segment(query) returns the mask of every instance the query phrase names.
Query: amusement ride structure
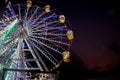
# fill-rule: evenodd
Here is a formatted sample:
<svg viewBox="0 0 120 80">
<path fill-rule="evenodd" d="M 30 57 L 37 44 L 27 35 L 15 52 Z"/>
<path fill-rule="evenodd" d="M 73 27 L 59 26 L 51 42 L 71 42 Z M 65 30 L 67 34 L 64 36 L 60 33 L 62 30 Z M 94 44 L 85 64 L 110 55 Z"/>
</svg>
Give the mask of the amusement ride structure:
<svg viewBox="0 0 120 80">
<path fill-rule="evenodd" d="M 41 5 L 33 5 L 32 1 L 28 0 L 25 5 L 21 4 L 12 5 L 10 1 L 7 2 L 6 8 L 0 10 L 0 76 L 1 80 L 34 80 L 32 79 L 39 80 L 56 80 L 56 75 L 52 73 L 51 72 L 55 70 L 59 67 L 62 62 L 70 62 L 70 49 L 72 41 L 74 37 L 73 35 L 73 31 L 67 25 L 65 16 L 61 14 L 55 9 L 48 5 L 43 6 Z M 34 71 L 39 71 L 33 75 L 33 72 L 36 72 Z"/>
</svg>

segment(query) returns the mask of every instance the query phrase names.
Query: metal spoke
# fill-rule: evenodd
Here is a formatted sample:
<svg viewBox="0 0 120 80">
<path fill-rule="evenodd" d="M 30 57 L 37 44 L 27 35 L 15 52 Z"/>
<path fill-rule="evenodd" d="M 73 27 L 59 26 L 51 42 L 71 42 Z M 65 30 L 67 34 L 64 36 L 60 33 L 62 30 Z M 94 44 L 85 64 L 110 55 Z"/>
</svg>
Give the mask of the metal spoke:
<svg viewBox="0 0 120 80">
<path fill-rule="evenodd" d="M 31 36 L 31 37 L 37 38 L 51 42 L 57 43 L 69 46 L 70 44 L 63 42 L 55 40 L 42 37 L 36 36 Z"/>
<path fill-rule="evenodd" d="M 45 54 L 50 56 L 52 58 L 57 62 L 59 61 L 53 57 L 55 56 L 52 56 L 50 52 L 44 47 L 41 45 L 40 45 L 44 50 L 44 52 Z M 30 42 L 31 42 L 31 41 L 30 40 Z M 39 43 L 39 42 L 38 41 L 38 43 Z"/>
<path fill-rule="evenodd" d="M 34 59 L 38 59 L 37 58 L 32 50 L 32 48 L 31 48 L 29 43 L 28 43 L 26 39 L 24 39 L 28 46 L 32 55 L 34 58 Z M 39 65 L 40 70 L 43 71 L 43 70 L 39 62 L 37 61 L 36 60 L 38 67 Z"/>
<path fill-rule="evenodd" d="M 20 21 L 21 19 L 21 8 L 20 4 L 18 4 L 19 16 Z"/>
<path fill-rule="evenodd" d="M 57 64 L 51 60 L 45 53 L 44 51 L 39 48 L 33 43 L 32 43 L 43 55 L 55 65 Z"/>
<path fill-rule="evenodd" d="M 28 22 L 32 20 L 33 20 L 33 18 L 35 15 L 35 13 L 36 15 L 39 8 L 38 5 L 34 12 L 31 16 L 29 20 L 28 21 Z"/>
<path fill-rule="evenodd" d="M 61 52 L 57 50 L 52 47 L 51 47 L 48 45 L 41 42 L 39 42 L 39 44 L 40 44 L 56 52 L 60 54 L 63 54 Z M 30 37 L 30 40 L 34 41 L 38 43 L 38 42 L 38 41 Z"/>
<path fill-rule="evenodd" d="M 40 61 L 44 67 L 47 72 L 48 70 L 48 69 L 41 57 L 38 53 L 34 47 L 33 48 L 34 50 L 36 55 L 37 55 L 39 61 L 40 59 Z M 28 38 L 27 41 L 29 41 L 30 44 L 32 44 L 31 41 L 30 42 Z"/>
</svg>

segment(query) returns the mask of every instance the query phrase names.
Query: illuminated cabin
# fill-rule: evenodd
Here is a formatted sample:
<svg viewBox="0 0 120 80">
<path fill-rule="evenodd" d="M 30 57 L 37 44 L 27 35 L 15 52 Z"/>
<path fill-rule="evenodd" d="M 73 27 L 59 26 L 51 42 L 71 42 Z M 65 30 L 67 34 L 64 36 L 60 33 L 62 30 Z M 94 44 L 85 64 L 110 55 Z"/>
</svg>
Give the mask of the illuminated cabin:
<svg viewBox="0 0 120 80">
<path fill-rule="evenodd" d="M 72 30 L 68 30 L 67 33 L 67 37 L 69 41 L 70 39 L 70 41 L 74 39 L 74 35 Z"/>
<path fill-rule="evenodd" d="M 10 4 L 12 3 L 8 2 L 6 6 L 6 8 L 10 8 Z"/>
<path fill-rule="evenodd" d="M 45 7 L 45 11 L 46 13 L 50 12 L 50 5 L 46 5 Z"/>
<path fill-rule="evenodd" d="M 70 62 L 70 52 L 68 51 L 64 51 L 63 54 L 63 59 L 65 63 L 66 61 L 66 63 Z"/>
<path fill-rule="evenodd" d="M 9 8 L 9 5 L 7 5 L 6 8 Z"/>
<path fill-rule="evenodd" d="M 66 16 L 62 15 L 58 17 L 60 18 L 59 19 L 60 23 L 65 23 L 65 17 Z"/>
<path fill-rule="evenodd" d="M 30 0 L 28 0 L 26 4 L 26 5 L 29 9 L 32 5 L 32 1 Z"/>
<path fill-rule="evenodd" d="M 46 73 L 40 73 L 40 77 L 48 77 L 48 74 Z"/>
</svg>

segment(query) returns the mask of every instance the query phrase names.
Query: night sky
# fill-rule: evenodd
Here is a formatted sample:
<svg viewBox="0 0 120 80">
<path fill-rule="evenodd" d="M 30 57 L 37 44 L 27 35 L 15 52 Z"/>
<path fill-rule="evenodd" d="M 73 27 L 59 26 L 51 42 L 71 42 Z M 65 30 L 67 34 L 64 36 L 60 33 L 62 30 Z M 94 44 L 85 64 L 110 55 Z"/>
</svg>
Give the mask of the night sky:
<svg viewBox="0 0 120 80">
<path fill-rule="evenodd" d="M 72 47 L 72 58 L 73 60 L 70 65 L 65 68 L 68 68 L 65 73 L 70 75 L 66 76 L 71 78 L 68 79 L 73 80 L 74 80 L 81 76 L 82 78 L 82 74 L 88 75 L 92 73 L 103 73 L 111 71 L 111 74 L 115 74 L 115 73 L 114 70 L 118 68 L 120 64 L 119 65 L 120 61 L 120 4 L 118 1 L 112 0 L 111 2 L 106 0 L 101 0 L 93 1 L 95 0 L 81 1 L 79 2 L 75 0 L 73 1 L 69 1 L 59 0 L 56 5 L 58 9 L 60 9 L 66 16 L 69 19 L 71 26 L 73 29 L 75 36 Z M 114 77 L 114 80 L 118 80 L 117 78 L 115 79 Z M 111 80 L 109 79 L 104 79 L 107 80 Z M 114 73 L 112 73 L 112 69 L 113 71 Z M 62 6 L 59 5 L 63 4 L 62 5 Z M 76 73 L 79 72 L 79 74 Z M 71 73 L 71 76 L 70 74 L 68 73 Z"/>
<path fill-rule="evenodd" d="M 88 77 L 90 77 L 88 75 L 92 74 L 91 76 L 95 77 L 97 75 L 96 74 L 105 76 L 106 75 L 111 75 L 109 73 L 110 71 L 112 76 L 113 75 L 117 72 L 116 71 L 120 64 L 119 65 L 120 61 L 120 3 L 119 1 L 111 0 L 112 1 L 102 0 L 80 0 L 80 2 L 76 0 L 70 0 L 72 1 L 66 0 L 54 0 L 51 4 L 57 8 L 58 10 L 62 11 L 65 16 L 66 16 L 70 23 L 70 25 L 73 29 L 75 37 L 74 41 L 73 42 L 71 52 L 72 56 L 72 60 L 70 64 L 65 64 L 61 65 L 64 66 L 61 72 L 64 77 L 66 77 L 66 80 L 76 80 L 77 78 L 81 79 L 83 76 Z M 118 77 L 114 76 L 116 77 L 109 79 L 104 79 L 107 80 L 118 80 Z"/>
<path fill-rule="evenodd" d="M 70 25 L 71 26 L 74 32 L 75 38 L 73 41 L 71 49 L 71 56 L 72 54 L 71 61 L 72 62 L 67 64 L 63 63 L 60 68 L 61 76 L 61 80 L 80 80 L 83 76 L 85 77 L 90 74 L 92 73 L 95 75 L 103 72 L 103 73 L 116 70 L 120 65 L 120 2 L 116 0 L 107 1 L 107 0 L 63 0 L 41 0 L 41 1 L 49 4 L 56 8 L 64 14 L 69 21 Z M 106 80 L 119 80 L 117 79 L 104 79 Z M 35 2 L 39 0 L 33 0 Z M 12 0 L 13 2 L 15 1 L 13 0 Z M 79 73 L 79 74 L 77 73 L 78 71 Z M 102 80 L 104 80 L 103 79 L 99 79 Z M 19 1 L 21 0 L 17 0 Z"/>
</svg>

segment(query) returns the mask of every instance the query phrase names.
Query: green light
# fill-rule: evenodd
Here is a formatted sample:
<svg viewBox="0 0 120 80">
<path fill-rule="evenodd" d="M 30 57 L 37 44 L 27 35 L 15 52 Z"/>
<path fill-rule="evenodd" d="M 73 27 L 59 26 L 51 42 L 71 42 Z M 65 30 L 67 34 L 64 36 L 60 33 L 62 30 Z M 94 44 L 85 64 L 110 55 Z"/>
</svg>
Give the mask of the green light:
<svg viewBox="0 0 120 80">
<path fill-rule="evenodd" d="M 7 39 L 10 35 L 15 29 L 17 25 L 18 21 L 18 19 L 15 20 L 11 23 L 9 28 L 6 32 L 0 39 L 0 46 L 3 42 L 4 44 L 5 39 L 6 41 Z"/>
</svg>

